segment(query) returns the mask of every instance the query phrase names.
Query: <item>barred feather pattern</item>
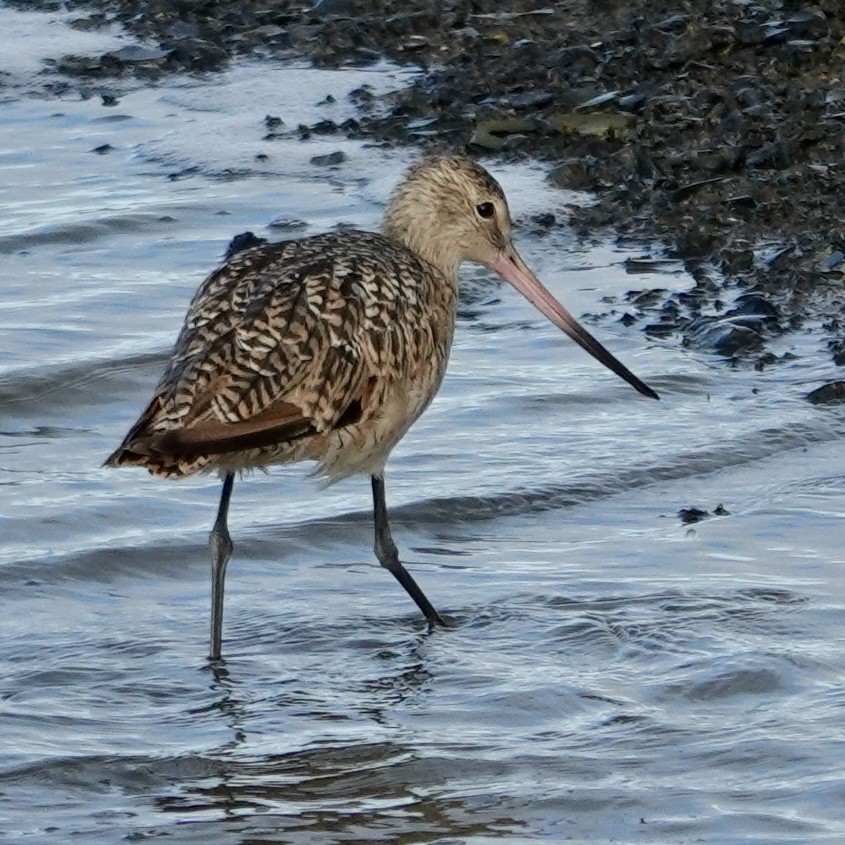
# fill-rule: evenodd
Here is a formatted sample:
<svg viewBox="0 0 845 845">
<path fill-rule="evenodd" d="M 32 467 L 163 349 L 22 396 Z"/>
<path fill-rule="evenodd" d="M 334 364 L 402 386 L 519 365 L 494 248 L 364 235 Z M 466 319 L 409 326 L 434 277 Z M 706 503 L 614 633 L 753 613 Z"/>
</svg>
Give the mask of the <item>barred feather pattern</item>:
<svg viewBox="0 0 845 845">
<path fill-rule="evenodd" d="M 215 469 L 233 471 L 303 459 L 318 461 L 318 471 L 332 481 L 357 472 L 380 472 L 392 448 L 427 406 L 443 379 L 454 330 L 457 293 L 455 281 L 395 240 L 375 233 L 348 230 L 251 248 L 236 254 L 204 281 L 193 298 L 168 366 L 146 410 L 107 464 L 145 466 L 153 475 L 176 477 Z M 278 441 L 251 448 L 220 450 L 180 446 L 179 433 L 251 430 L 256 421 L 280 434 Z"/>
</svg>

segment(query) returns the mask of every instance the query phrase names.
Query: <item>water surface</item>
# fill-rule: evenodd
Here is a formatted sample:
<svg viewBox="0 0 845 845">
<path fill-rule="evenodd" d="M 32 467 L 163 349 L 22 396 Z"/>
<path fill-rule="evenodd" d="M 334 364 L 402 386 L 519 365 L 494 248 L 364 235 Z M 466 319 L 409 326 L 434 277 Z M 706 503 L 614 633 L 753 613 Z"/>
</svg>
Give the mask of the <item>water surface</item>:
<svg viewBox="0 0 845 845">
<path fill-rule="evenodd" d="M 491 165 L 510 195 L 520 249 L 547 284 L 576 314 L 618 311 L 590 328 L 661 396 L 661 403 L 646 401 L 571 344 L 513 292 L 471 270 L 448 377 L 439 397 L 394 453 L 386 475 L 396 537 L 407 565 L 454 629 L 429 633 L 406 595 L 373 560 L 368 482 L 357 478 L 323 491 L 298 467 L 236 482 L 230 523 L 236 546 L 228 577 L 224 667 L 207 668 L 208 536 L 220 487 L 212 476 L 171 483 L 100 466 L 150 396 L 193 290 L 239 231 L 283 237 L 270 221 L 296 219 L 307 233 L 347 224 L 376 228 L 386 195 L 413 155 L 326 138 L 265 141 L 264 117 L 278 114 L 288 126 L 352 114 L 345 93 L 365 83 L 381 91 L 404 81 L 388 68 L 350 73 L 245 65 L 210 80 L 178 79 L 148 90 L 127 91 L 115 108 L 90 100 L 11 98 L 0 113 L 0 252 L 5 282 L 0 291 L 0 589 L 5 607 L 0 619 L 0 839 L 5 842 L 329 843 L 383 841 L 485 844 L 496 842 L 840 843 L 844 836 L 843 534 L 842 413 L 806 404 L 805 391 L 833 377 L 821 338 L 809 330 L 780 341 L 797 359 L 761 373 L 729 368 L 718 358 L 622 327 L 625 291 L 653 286 L 683 289 L 692 283 L 680 265 L 656 274 L 626 275 L 624 250 L 531 232 L 533 214 L 574 214 L 584 198 L 551 189 L 539 167 Z M 676 513 L 691 504 L 712 512 L 721 503 L 728 514 L 685 526 Z M 312 165 L 311 157 L 340 149 L 348 158 L 333 170 Z"/>
</svg>

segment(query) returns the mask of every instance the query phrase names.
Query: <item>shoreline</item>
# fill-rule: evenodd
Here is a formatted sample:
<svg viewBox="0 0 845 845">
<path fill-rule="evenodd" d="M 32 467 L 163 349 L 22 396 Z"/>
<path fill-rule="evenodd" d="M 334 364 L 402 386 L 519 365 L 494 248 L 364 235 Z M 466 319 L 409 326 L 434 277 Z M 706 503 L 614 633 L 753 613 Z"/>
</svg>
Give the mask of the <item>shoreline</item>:
<svg viewBox="0 0 845 845">
<path fill-rule="evenodd" d="M 663 245 L 667 254 L 682 260 L 697 284 L 685 294 L 638 296 L 629 301 L 626 319 L 654 336 L 702 337 L 702 319 L 721 324 L 710 346 L 730 360 L 763 368 L 782 360 L 766 351 L 767 340 L 811 322 L 823 324 L 834 364 L 845 364 L 845 341 L 838 335 L 845 259 L 845 81 L 845 6 L 829 0 L 808 7 L 765 0 L 752 6 L 701 2 L 565 0 L 552 5 L 516 0 L 502 13 L 493 2 L 431 4 L 388 0 L 308 0 L 217 0 L 209 17 L 206 4 L 141 3 L 136 0 L 83 0 L 72 7 L 79 29 L 118 24 L 146 44 L 146 53 L 119 51 L 99 57 L 57 57 L 57 69 L 77 84 L 107 92 L 129 79 L 156 79 L 173 72 L 213 73 L 241 57 L 287 60 L 305 58 L 322 67 L 360 66 L 386 59 L 421 70 L 411 87 L 379 98 L 362 89 L 355 100 L 359 117 L 340 125 L 323 123 L 310 129 L 384 144 L 459 151 L 478 157 L 545 161 L 554 185 L 593 193 L 596 203 L 548 226 L 569 226 L 579 238 L 601 237 Z M 49 10 L 57 4 L 48 0 L 8 5 Z"/>
</svg>

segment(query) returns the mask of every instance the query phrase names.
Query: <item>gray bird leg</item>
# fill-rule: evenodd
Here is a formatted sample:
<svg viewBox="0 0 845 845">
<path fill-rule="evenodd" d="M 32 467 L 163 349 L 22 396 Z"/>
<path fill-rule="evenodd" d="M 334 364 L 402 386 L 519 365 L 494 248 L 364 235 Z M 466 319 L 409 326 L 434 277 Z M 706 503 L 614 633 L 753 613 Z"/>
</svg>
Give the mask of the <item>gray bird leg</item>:
<svg viewBox="0 0 845 845">
<path fill-rule="evenodd" d="M 374 507 L 375 539 L 375 553 L 381 565 L 391 572 L 418 606 L 431 624 L 445 626 L 444 621 L 411 576 L 400 562 L 397 549 L 391 535 L 386 505 L 384 480 L 383 475 L 371 475 Z"/>
<path fill-rule="evenodd" d="M 209 538 L 209 546 L 211 555 L 212 575 L 211 640 L 209 657 L 213 660 L 219 660 L 221 656 L 223 616 L 225 570 L 233 550 L 233 546 L 227 527 L 228 510 L 233 486 L 234 473 L 227 473 L 224 479 L 222 492 L 216 520 Z"/>
</svg>

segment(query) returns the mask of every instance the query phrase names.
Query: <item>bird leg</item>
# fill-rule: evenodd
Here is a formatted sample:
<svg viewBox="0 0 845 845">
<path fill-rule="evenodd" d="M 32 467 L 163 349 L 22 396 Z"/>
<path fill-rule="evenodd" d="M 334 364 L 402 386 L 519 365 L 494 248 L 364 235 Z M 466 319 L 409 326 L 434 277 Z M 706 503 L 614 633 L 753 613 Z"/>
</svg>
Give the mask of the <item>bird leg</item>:
<svg viewBox="0 0 845 845">
<path fill-rule="evenodd" d="M 381 565 L 391 572 L 418 606 L 431 624 L 445 626 L 444 621 L 399 560 L 398 552 L 390 531 L 386 504 L 384 479 L 382 475 L 371 475 L 374 507 L 375 539 L 375 553 Z"/>
<path fill-rule="evenodd" d="M 231 557 L 233 546 L 227 527 L 228 510 L 233 486 L 234 473 L 227 473 L 224 479 L 222 493 L 215 523 L 209 538 L 209 546 L 211 555 L 212 577 L 211 640 L 209 656 L 211 660 L 219 660 L 221 656 L 224 595 L 224 585 L 226 565 Z"/>
</svg>

